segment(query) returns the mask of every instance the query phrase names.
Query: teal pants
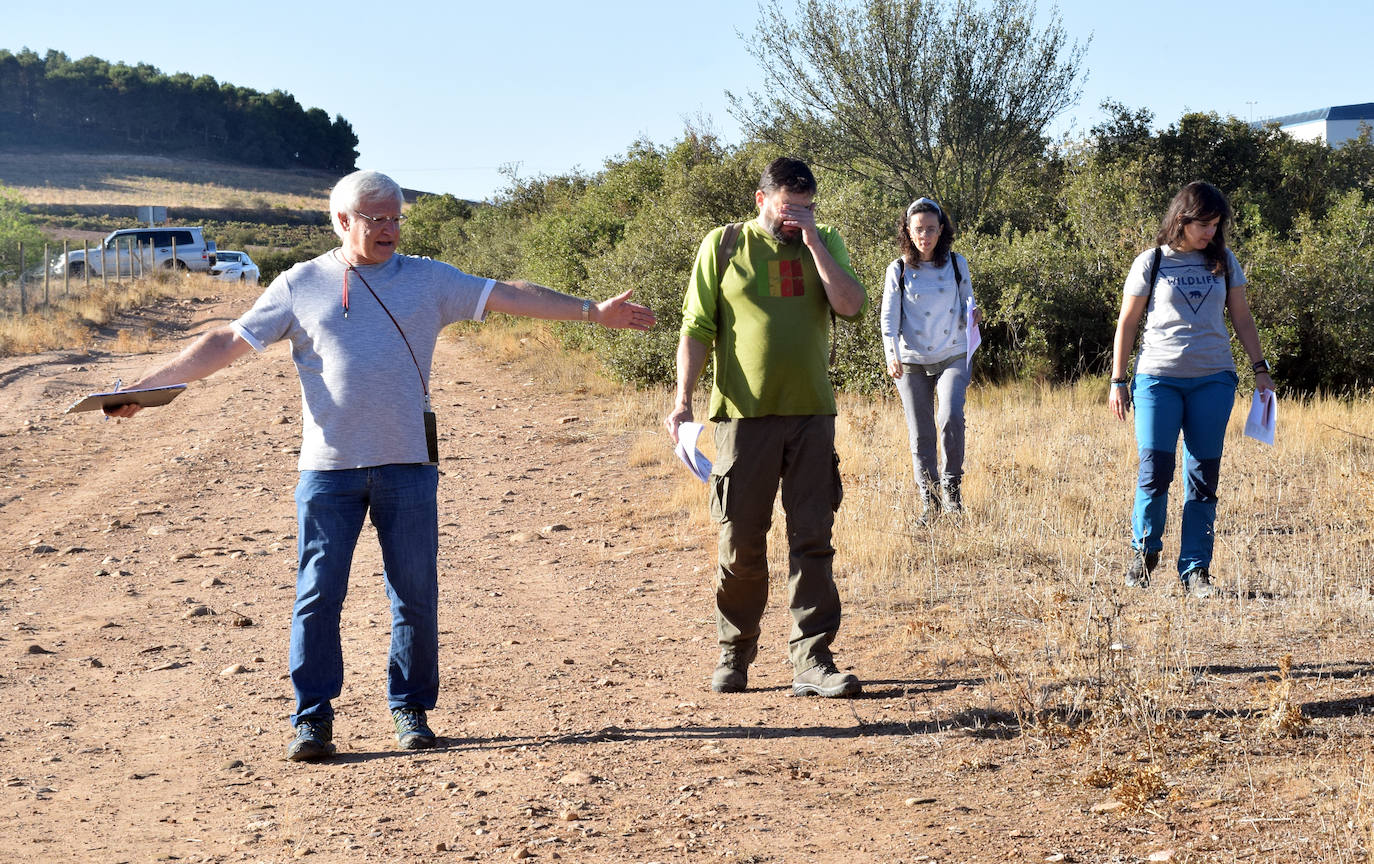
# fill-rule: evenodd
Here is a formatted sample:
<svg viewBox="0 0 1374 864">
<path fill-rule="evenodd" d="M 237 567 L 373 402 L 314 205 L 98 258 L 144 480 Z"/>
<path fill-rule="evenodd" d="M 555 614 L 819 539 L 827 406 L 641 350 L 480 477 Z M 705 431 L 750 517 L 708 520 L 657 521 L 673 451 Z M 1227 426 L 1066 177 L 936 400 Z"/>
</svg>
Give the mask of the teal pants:
<svg viewBox="0 0 1374 864">
<path fill-rule="evenodd" d="M 768 594 L 767 537 L 780 485 L 789 549 L 788 599 L 793 621 L 789 642 L 789 656 L 797 673 L 832 659 L 830 648 L 840 626 L 841 605 L 832 570 L 834 551 L 831 540 L 834 516 L 843 495 L 834 443 L 834 415 L 768 416 L 716 422 L 716 459 L 710 479 L 712 516 L 720 525 L 716 587 L 717 626 L 722 660 L 750 662 L 755 655 Z"/>
<path fill-rule="evenodd" d="M 1132 383 L 1139 465 L 1132 519 L 1134 548 L 1150 554 L 1162 551 L 1169 489 L 1174 474 L 1178 439 L 1182 433 L 1185 470 L 1180 543 L 1177 564 L 1180 577 L 1197 568 L 1210 568 L 1214 546 L 1214 525 L 1218 503 L 1217 490 L 1226 429 L 1233 406 L 1238 378 L 1234 372 L 1228 371 L 1195 378 L 1182 378 L 1137 374 Z"/>
</svg>

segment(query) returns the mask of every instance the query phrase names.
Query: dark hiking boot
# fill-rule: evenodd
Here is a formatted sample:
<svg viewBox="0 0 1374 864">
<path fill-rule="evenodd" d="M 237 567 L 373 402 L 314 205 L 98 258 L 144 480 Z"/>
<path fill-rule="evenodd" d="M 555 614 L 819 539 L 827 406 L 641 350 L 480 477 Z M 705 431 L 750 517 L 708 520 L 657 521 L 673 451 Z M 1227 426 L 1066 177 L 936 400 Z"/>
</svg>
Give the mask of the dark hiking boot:
<svg viewBox="0 0 1374 864">
<path fill-rule="evenodd" d="M 712 691 L 720 693 L 734 693 L 746 691 L 747 683 L 747 662 L 736 659 L 722 659 L 714 671 L 711 683 Z"/>
<path fill-rule="evenodd" d="M 1125 573 L 1125 583 L 1127 587 L 1136 588 L 1145 588 L 1149 585 L 1151 574 L 1158 564 L 1159 552 L 1152 552 L 1142 553 L 1137 549 Z"/>
<path fill-rule="evenodd" d="M 1217 595 L 1219 591 L 1213 583 L 1208 568 L 1203 567 L 1190 570 L 1181 577 L 1181 581 L 1186 594 L 1196 599 L 1205 600 Z"/>
<path fill-rule="evenodd" d="M 840 672 L 832 661 L 825 661 L 795 676 L 793 683 L 793 694 L 798 696 L 817 695 L 828 698 L 846 697 L 861 693 L 861 685 L 857 677 L 851 673 Z"/>
<path fill-rule="evenodd" d="M 332 720 L 324 718 L 305 718 L 297 722 L 294 728 L 295 736 L 288 746 L 285 758 L 290 761 L 314 761 L 332 756 L 335 752 L 335 747 L 332 742 Z"/>
<path fill-rule="evenodd" d="M 436 743 L 436 736 L 427 724 L 426 710 L 412 706 L 405 706 L 400 708 L 392 709 L 391 713 L 398 743 L 402 750 L 416 750 L 433 748 Z"/>
</svg>

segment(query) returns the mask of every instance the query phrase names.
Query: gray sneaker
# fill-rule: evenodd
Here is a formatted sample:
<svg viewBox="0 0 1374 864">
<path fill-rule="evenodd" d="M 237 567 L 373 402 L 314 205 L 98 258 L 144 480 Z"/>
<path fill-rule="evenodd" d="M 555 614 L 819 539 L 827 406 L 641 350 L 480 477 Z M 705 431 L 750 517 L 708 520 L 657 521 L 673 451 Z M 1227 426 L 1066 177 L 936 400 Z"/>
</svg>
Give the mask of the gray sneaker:
<svg viewBox="0 0 1374 864">
<path fill-rule="evenodd" d="M 1147 588 L 1150 582 L 1150 576 L 1157 565 L 1160 557 L 1159 552 L 1151 552 L 1143 553 L 1136 549 L 1133 558 L 1125 573 L 1125 586 L 1133 588 Z"/>
<path fill-rule="evenodd" d="M 327 718 L 308 718 L 298 720 L 294 728 L 295 736 L 288 746 L 285 758 L 290 761 L 314 761 L 332 756 L 335 752 L 335 747 L 332 743 L 332 720 Z"/>
<path fill-rule="evenodd" d="M 1205 600 L 1217 595 L 1220 591 L 1213 584 L 1208 568 L 1202 567 L 1190 570 L 1181 577 L 1182 584 L 1187 595 L 1196 599 Z"/>
<path fill-rule="evenodd" d="M 747 663 L 735 660 L 722 660 L 714 671 L 711 684 L 712 691 L 720 693 L 734 693 L 746 691 L 747 683 Z"/>
<path fill-rule="evenodd" d="M 944 514 L 961 514 L 963 510 L 961 487 L 961 479 L 956 478 L 942 481 L 942 496 L 943 500 L 942 507 Z"/>
<path fill-rule="evenodd" d="M 940 513 L 942 508 L 941 502 L 933 487 L 928 486 L 920 490 L 919 495 L 921 502 L 921 508 L 916 520 L 916 524 L 922 526 L 931 524 Z"/>
<path fill-rule="evenodd" d="M 798 696 L 817 695 L 828 698 L 852 696 L 861 693 L 861 685 L 855 674 L 839 671 L 833 662 L 825 661 L 795 676 L 793 683 L 793 694 Z"/>
<path fill-rule="evenodd" d="M 412 706 L 405 706 L 400 708 L 392 709 L 391 713 L 400 749 L 409 750 L 430 749 L 436 745 L 436 736 L 428 726 L 425 709 Z"/>
</svg>

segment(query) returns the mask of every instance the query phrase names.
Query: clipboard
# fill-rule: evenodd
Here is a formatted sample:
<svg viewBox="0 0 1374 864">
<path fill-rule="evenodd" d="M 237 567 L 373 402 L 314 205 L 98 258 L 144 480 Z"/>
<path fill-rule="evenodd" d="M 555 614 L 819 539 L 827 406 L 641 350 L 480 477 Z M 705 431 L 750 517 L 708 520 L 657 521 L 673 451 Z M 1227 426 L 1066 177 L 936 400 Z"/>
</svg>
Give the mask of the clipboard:
<svg viewBox="0 0 1374 864">
<path fill-rule="evenodd" d="M 186 389 L 186 383 L 161 387 L 93 393 L 79 400 L 68 407 L 64 413 L 68 414 L 87 411 L 100 410 L 131 404 L 136 404 L 144 408 L 161 406 L 169 403 Z"/>
</svg>

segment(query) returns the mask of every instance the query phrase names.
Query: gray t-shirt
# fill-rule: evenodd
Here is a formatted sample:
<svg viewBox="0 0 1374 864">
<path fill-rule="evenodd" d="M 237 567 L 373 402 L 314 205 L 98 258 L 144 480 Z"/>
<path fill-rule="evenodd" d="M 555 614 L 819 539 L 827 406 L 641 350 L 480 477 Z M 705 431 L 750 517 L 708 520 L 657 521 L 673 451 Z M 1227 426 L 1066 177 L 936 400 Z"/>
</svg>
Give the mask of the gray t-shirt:
<svg viewBox="0 0 1374 864">
<path fill-rule="evenodd" d="M 303 434 L 299 470 L 330 470 L 425 462 L 428 458 L 423 423 L 424 397 L 438 334 L 448 324 L 462 320 L 482 320 L 494 281 L 466 274 L 449 265 L 426 258 L 395 254 L 383 264 L 360 266 L 348 275 L 348 317 L 343 308 L 345 266 L 337 249 L 298 265 L 277 277 L 247 312 L 230 326 L 258 352 L 277 340 L 289 339 L 302 390 Z M 395 325 L 365 284 L 364 279 L 396 320 Z"/>
<path fill-rule="evenodd" d="M 1169 377 L 1194 378 L 1235 369 L 1225 317 L 1226 299 L 1225 277 L 1211 273 L 1201 252 L 1176 252 L 1167 245 L 1162 246 L 1163 253 L 1154 292 L 1147 309 L 1145 328 L 1135 373 Z M 1147 282 L 1155 253 L 1152 247 L 1138 256 L 1132 264 L 1124 285 L 1124 295 L 1145 296 L 1151 293 Z M 1229 248 L 1226 253 L 1232 289 L 1246 285 L 1246 277 Z"/>
</svg>

